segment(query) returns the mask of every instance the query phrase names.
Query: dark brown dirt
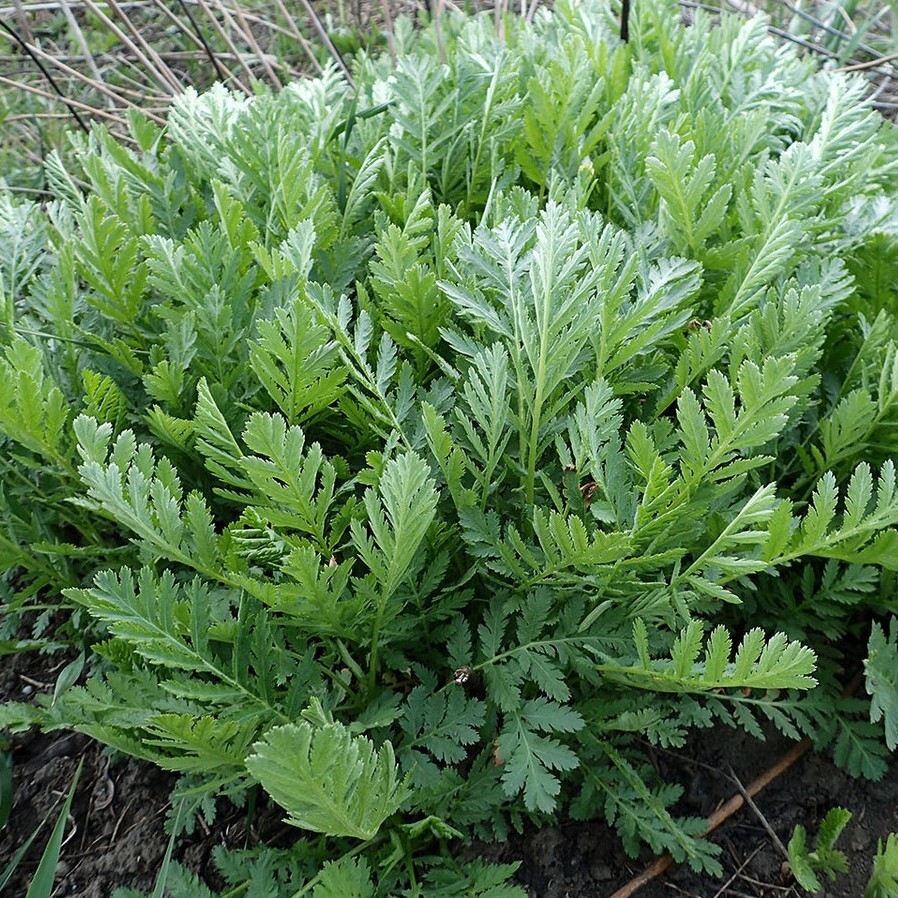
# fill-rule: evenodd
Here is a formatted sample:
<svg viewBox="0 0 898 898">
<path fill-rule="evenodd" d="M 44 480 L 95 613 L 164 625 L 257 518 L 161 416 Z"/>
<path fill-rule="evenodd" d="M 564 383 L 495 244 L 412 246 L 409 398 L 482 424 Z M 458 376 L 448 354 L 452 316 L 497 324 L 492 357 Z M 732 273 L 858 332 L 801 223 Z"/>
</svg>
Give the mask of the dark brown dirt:
<svg viewBox="0 0 898 898">
<path fill-rule="evenodd" d="M 2 892 L 3 898 L 20 898 L 25 895 L 59 812 L 80 764 L 82 768 L 65 835 L 54 897 L 107 898 L 120 886 L 152 892 L 170 839 L 164 828 L 170 808 L 169 796 L 176 779 L 154 765 L 105 750 L 100 744 L 80 734 L 68 732 L 41 734 L 34 731 L 12 737 L 14 799 L 9 821 L 0 832 L 0 871 L 4 870 L 14 854 L 44 820 L 48 821 L 20 864 L 16 875 Z M 199 822 L 195 833 L 178 840 L 172 857 L 200 875 L 213 889 L 224 887 L 212 864 L 212 850 L 219 843 L 235 849 L 248 843 L 244 812 L 222 802 L 215 825 L 210 828 Z M 41 692 L 51 692 L 59 671 L 72 658 L 31 654 L 0 657 L 0 702 L 25 701 Z M 279 809 L 271 807 L 257 813 L 249 841 L 254 844 L 263 835 L 269 844 L 281 844 L 292 832 L 281 823 Z"/>
<path fill-rule="evenodd" d="M 787 844 L 797 823 L 806 827 L 812 844 L 820 821 L 830 808 L 838 806 L 851 810 L 854 816 L 836 846 L 848 855 L 849 871 L 832 882 L 823 877 L 824 891 L 817 893 L 818 898 L 862 898 L 878 841 L 898 829 L 898 764 L 893 764 L 884 780 L 877 783 L 852 779 L 824 756 L 808 753 L 753 799 L 758 812 L 745 806 L 712 833 L 712 839 L 723 848 L 720 858 L 726 872 L 722 880 L 692 873 L 686 866 L 674 866 L 633 894 L 641 898 L 797 898 L 808 894 L 796 885 L 789 874 L 785 856 L 768 831 L 768 825 L 783 845 Z M 486 847 L 482 853 L 495 860 L 525 859 L 517 878 L 533 898 L 608 898 L 646 868 L 654 859 L 648 854 L 636 860 L 626 857 L 610 828 L 599 822 L 579 823 L 572 821 L 513 839 L 507 845 Z M 744 787 L 786 753 L 792 744 L 774 735 L 764 743 L 727 729 L 716 729 L 678 755 L 665 755 L 658 760 L 667 775 L 688 785 L 679 809 L 683 813 L 708 817 L 720 804 L 740 792 L 733 773 Z"/>
<path fill-rule="evenodd" d="M 108 898 L 116 887 L 127 886 L 151 891 L 169 840 L 163 828 L 173 777 L 148 764 L 131 759 L 108 756 L 97 743 L 77 734 L 39 734 L 17 735 L 13 741 L 15 793 L 11 820 L 0 833 L 0 871 L 43 818 L 54 822 L 80 762 L 83 766 L 62 853 L 56 896 Z M 781 843 L 787 843 L 796 824 L 804 825 L 813 838 L 824 814 L 834 805 L 850 809 L 855 816 L 837 846 L 849 856 L 850 872 L 825 886 L 824 898 L 861 898 L 878 841 L 898 829 L 898 763 L 880 784 L 851 779 L 826 758 L 808 753 L 755 798 L 757 812 L 746 806 L 715 831 L 712 838 L 722 846 L 723 881 L 699 876 L 684 867 L 674 867 L 635 893 L 640 898 L 797 898 L 805 893 L 790 881 L 782 853 L 766 827 L 773 830 Z M 607 825 L 569 821 L 512 839 L 508 843 L 474 848 L 479 854 L 496 861 L 524 860 L 517 878 L 533 898 L 608 898 L 652 861 L 652 857 L 628 858 Z M 739 790 L 732 774 L 745 786 L 786 752 L 791 744 L 774 735 L 764 744 L 725 728 L 705 733 L 680 754 L 659 752 L 655 759 L 664 774 L 686 785 L 679 812 L 706 817 Z M 0 701 L 20 700 L 51 687 L 64 661 L 33 654 L 0 659 Z M 174 856 L 216 886 L 209 859 L 215 843 L 237 844 L 244 834 L 240 811 L 225 808 L 213 831 L 201 830 L 178 845 Z M 21 865 L 18 877 L 3 891 L 4 896 L 24 896 L 50 831 L 48 824 Z"/>
<path fill-rule="evenodd" d="M 62 797 L 68 792 L 80 762 L 83 766 L 67 829 L 61 858 L 56 895 L 77 895 L 89 898 L 108 898 L 115 887 L 125 885 L 151 889 L 167 843 L 162 826 L 172 779 L 151 766 L 124 759 L 117 762 L 103 754 L 100 745 L 78 734 L 61 732 L 46 735 L 26 734 L 12 738 L 14 801 L 9 821 L 0 834 L 0 869 L 4 868 L 14 853 L 45 818 L 46 824 L 4 893 L 13 896 L 24 895 L 60 811 Z M 0 667 L 0 701 L 27 701 L 29 696 L 51 689 L 60 668 L 69 660 L 30 654 L 4 658 Z"/>
<path fill-rule="evenodd" d="M 150 767 L 133 762 L 113 764 L 103 757 L 96 743 L 66 737 L 55 739 L 35 739 L 29 745 L 41 749 L 26 760 L 24 748 L 17 752 L 15 774 L 16 795 L 11 819 L 0 845 L 0 856 L 7 858 L 46 816 L 54 823 L 59 812 L 58 799 L 68 791 L 80 760 L 84 762 L 58 871 L 59 895 L 77 895 L 89 898 L 107 898 L 116 886 L 127 885 L 151 890 L 167 843 L 162 827 L 170 779 Z M 22 866 L 18 885 L 23 895 L 49 833 L 47 825 Z"/>
</svg>

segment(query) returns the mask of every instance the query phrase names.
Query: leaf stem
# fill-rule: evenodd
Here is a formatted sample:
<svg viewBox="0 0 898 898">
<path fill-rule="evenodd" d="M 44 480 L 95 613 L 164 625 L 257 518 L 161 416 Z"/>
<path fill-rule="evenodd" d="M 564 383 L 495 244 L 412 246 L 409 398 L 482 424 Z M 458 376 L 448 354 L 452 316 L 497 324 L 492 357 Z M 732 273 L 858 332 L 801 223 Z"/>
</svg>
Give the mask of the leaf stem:
<svg viewBox="0 0 898 898">
<path fill-rule="evenodd" d="M 367 692 L 369 701 L 373 699 L 377 678 L 377 672 L 379 641 L 383 620 L 384 613 L 389 596 L 387 593 L 383 593 L 379 601 L 372 632 L 370 657 L 367 684 Z"/>
<path fill-rule="evenodd" d="M 343 854 L 333 863 L 336 864 L 356 856 L 371 847 L 378 839 L 374 838 L 361 843 Z M 318 873 L 301 888 L 292 894 L 291 898 L 301 898 L 316 886 L 321 880 L 323 871 L 323 867 Z"/>
</svg>

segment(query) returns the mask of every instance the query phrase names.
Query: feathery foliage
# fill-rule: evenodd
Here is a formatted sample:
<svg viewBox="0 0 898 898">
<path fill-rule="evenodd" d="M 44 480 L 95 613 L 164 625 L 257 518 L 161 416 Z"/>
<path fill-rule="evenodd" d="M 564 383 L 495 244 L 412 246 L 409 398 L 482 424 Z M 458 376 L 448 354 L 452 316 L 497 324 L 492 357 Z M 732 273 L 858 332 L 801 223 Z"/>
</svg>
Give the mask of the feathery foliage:
<svg viewBox="0 0 898 898">
<path fill-rule="evenodd" d="M 863 101 L 863 84 L 774 45 L 761 19 L 704 18 L 684 28 L 672 3 L 640 2 L 625 46 L 604 4 L 564 2 L 524 23 L 453 15 L 417 32 L 397 22 L 395 59 L 359 56 L 351 88 L 333 69 L 275 94 L 184 93 L 163 132 L 134 115 L 132 150 L 97 129 L 48 167 L 52 203 L 0 202 L 0 339 L 0 545 L 9 629 L 35 604 L 70 613 L 38 616 L 35 635 L 89 647 L 83 678 L 42 703 L 5 705 L 0 720 L 9 727 L 74 728 L 180 774 L 181 829 L 252 792 L 278 804 L 297 828 L 294 846 L 217 853 L 216 862 L 232 894 L 518 898 L 513 866 L 456 862 L 433 846 L 474 836 L 490 839 L 561 813 L 608 819 L 632 856 L 645 846 L 714 873 L 722 869 L 701 821 L 677 814 L 680 785 L 663 781 L 644 755 L 645 742 L 671 749 L 716 721 L 762 737 L 774 727 L 793 739 L 809 736 L 854 774 L 878 778 L 898 738 L 896 666 L 898 307 L 867 264 L 898 242 L 896 134 Z M 841 696 L 844 646 L 866 643 L 866 698 Z M 170 867 L 173 894 L 207 894 L 187 870 Z"/>
</svg>

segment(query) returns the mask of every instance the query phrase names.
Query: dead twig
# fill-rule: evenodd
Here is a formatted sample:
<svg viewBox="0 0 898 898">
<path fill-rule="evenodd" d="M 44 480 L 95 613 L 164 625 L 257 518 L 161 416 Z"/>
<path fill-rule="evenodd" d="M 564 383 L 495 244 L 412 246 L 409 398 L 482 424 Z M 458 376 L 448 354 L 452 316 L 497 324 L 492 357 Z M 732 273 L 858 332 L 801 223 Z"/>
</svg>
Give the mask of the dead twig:
<svg viewBox="0 0 898 898">
<path fill-rule="evenodd" d="M 49 83 L 56 96 L 49 95 L 53 100 L 57 98 L 66 104 L 77 123 L 85 133 L 89 130 L 87 125 L 79 114 L 76 108 L 79 104 L 67 97 L 43 63 L 32 51 L 28 42 L 20 36 L 16 30 L 11 27 L 0 18 L 0 27 L 10 35 L 13 39 L 34 62 Z M 18 82 L 11 81 L 13 86 L 17 86 Z"/>
<path fill-rule="evenodd" d="M 864 62 L 843 66 L 838 69 L 838 71 L 847 72 L 851 72 L 860 71 L 875 67 L 881 64 L 898 60 L 898 53 L 893 53 Z"/>
<path fill-rule="evenodd" d="M 28 92 L 52 101 L 61 102 L 70 108 L 75 107 L 89 113 L 115 122 L 125 128 L 129 127 L 127 121 L 120 116 L 103 109 L 49 92 L 23 82 L 0 76 L 0 83 L 10 87 Z M 77 119 L 85 132 L 89 130 L 79 115 Z M 134 144 L 136 142 L 126 135 L 121 135 L 127 140 Z M 76 115 L 73 109 L 72 114 Z"/>
<path fill-rule="evenodd" d="M 504 44 L 505 41 L 505 17 L 508 11 L 508 0 L 494 0 L 494 15 L 495 19 L 494 23 L 497 39 Z"/>
<path fill-rule="evenodd" d="M 0 7 L 0 17 L 6 16 L 14 13 L 20 9 L 28 13 L 37 12 L 52 12 L 59 11 L 61 0 L 47 0 L 47 2 L 19 3 L 11 7 Z M 131 0 L 120 5 L 131 8 L 145 8 L 148 4 L 149 0 Z M 84 6 L 84 0 L 70 0 L 70 4 L 72 8 L 80 8 Z M 99 4 L 101 7 L 106 5 L 105 0 Z"/>
<path fill-rule="evenodd" d="M 15 16 L 17 26 L 26 41 L 32 45 L 34 42 L 34 36 L 31 30 L 29 21 L 21 0 L 14 0 Z"/>
<path fill-rule="evenodd" d="M 747 791 L 731 766 L 729 766 L 731 780 L 734 782 L 741 793 L 746 803 L 758 819 L 778 849 L 786 860 L 788 860 L 788 851 L 771 825 Z"/>
<path fill-rule="evenodd" d="M 214 67 L 219 78 L 223 81 L 227 80 L 226 70 L 222 65 L 217 55 L 211 48 L 198 24 L 193 16 L 189 7 L 183 0 L 179 0 L 180 5 L 188 19 L 193 30 L 187 29 L 181 26 L 184 33 L 189 35 L 205 52 Z M 168 14 L 170 12 L 161 0 L 157 0 L 156 6 Z"/>
<path fill-rule="evenodd" d="M 213 11 L 206 2 L 206 0 L 197 0 L 198 4 L 212 24 L 215 29 L 225 42 L 239 64 L 243 68 L 251 83 L 254 78 L 253 74 L 240 51 L 225 28 L 221 24 Z M 252 89 L 240 79 L 234 76 L 234 82 L 247 97 L 252 95 Z"/>
<path fill-rule="evenodd" d="M 109 847 L 111 848 L 115 844 L 118 833 L 123 821 L 135 800 L 131 799 L 126 805 L 119 816 L 114 827 L 109 840 Z"/>
<path fill-rule="evenodd" d="M 303 6 L 309 16 L 318 35 L 324 45 L 332 57 L 340 68 L 350 87 L 355 88 L 355 84 L 350 71 L 338 49 L 336 48 L 327 32 L 321 19 L 309 0 L 300 0 Z"/>
<path fill-rule="evenodd" d="M 290 13 L 284 3 L 284 0 L 275 0 L 277 6 L 291 30 L 294 37 L 299 43 L 314 68 L 320 75 L 324 72 L 316 56 L 312 47 L 306 39 L 299 28 L 294 18 Z M 246 18 L 250 18 L 249 14 Z"/>
<path fill-rule="evenodd" d="M 124 94 L 129 94 L 138 99 L 159 99 L 154 97 L 148 97 L 146 92 L 131 91 L 123 88 L 114 89 L 108 86 L 106 82 L 101 79 L 97 80 L 69 66 L 58 57 L 41 49 L 37 46 L 30 46 L 33 53 L 49 65 L 54 66 L 67 75 L 87 85 L 114 102 L 107 105 L 109 109 L 114 109 L 116 105 L 137 108 L 138 104 L 128 99 Z"/>
<path fill-rule="evenodd" d="M 118 5 L 117 0 L 106 0 L 111 9 L 122 22 L 135 41 L 143 50 L 147 58 L 151 61 L 153 72 L 159 74 L 164 81 L 168 83 L 175 95 L 183 91 L 183 85 L 178 77 L 159 56 L 153 46 L 149 44 L 142 33 L 141 29 L 137 28 L 123 9 Z"/>
<path fill-rule="evenodd" d="M 442 4 L 442 0 L 432 0 L 434 31 L 436 39 L 438 52 L 438 58 L 441 65 L 445 65 L 446 61 L 446 55 L 444 38 L 442 24 L 442 15 L 443 11 Z M 395 56 L 394 58 L 394 66 L 395 64 Z"/>
<path fill-rule="evenodd" d="M 238 0 L 232 0 L 232 8 L 240 27 L 237 28 L 259 59 L 269 79 L 276 89 L 280 90 L 283 86 L 275 70 L 271 65 L 266 54 L 262 50 L 257 41 L 253 32 L 246 19 L 245 14 Z"/>
<path fill-rule="evenodd" d="M 165 92 L 170 95 L 174 95 L 182 89 L 172 74 L 170 81 L 163 72 L 156 67 L 151 60 L 129 36 L 92 0 L 83 0 L 84 5 L 103 23 L 130 52 L 134 54 Z M 106 0 L 109 7 L 116 15 L 124 16 L 123 11 L 111 0 Z"/>
<path fill-rule="evenodd" d="M 60 7 L 71 31 L 83 53 L 87 64 L 95 80 L 99 83 L 103 83 L 103 79 L 98 66 L 83 32 L 75 17 L 69 4 L 68 0 L 60 0 Z M 107 107 L 112 108 L 113 102 L 111 98 L 107 97 Z"/>
<path fill-rule="evenodd" d="M 804 739 L 789 750 L 774 764 L 749 784 L 744 793 L 753 797 L 780 776 L 808 751 L 812 744 L 809 739 Z M 641 887 L 660 875 L 672 865 L 674 859 L 667 853 L 656 860 L 638 875 L 610 896 L 610 898 L 628 898 L 637 892 Z M 708 818 L 704 836 L 709 834 L 746 804 L 744 794 L 740 793 L 732 797 Z"/>
<path fill-rule="evenodd" d="M 18 678 L 27 684 L 39 689 L 48 690 L 52 688 L 52 684 L 40 681 L 32 678 L 23 674 L 19 673 Z"/>
<path fill-rule="evenodd" d="M 673 889 L 677 894 L 682 895 L 687 897 L 685 898 L 702 898 L 691 891 L 688 891 L 673 883 L 669 883 L 669 887 Z"/>
<path fill-rule="evenodd" d="M 394 20 L 390 9 L 388 0 L 380 0 L 380 5 L 386 21 L 386 36 L 389 55 L 390 55 L 393 68 L 395 68 L 397 60 L 394 37 Z M 438 8 L 435 19 L 435 26 L 437 38 L 441 53 L 444 55 L 442 40 L 442 32 L 439 12 L 441 0 L 437 0 Z"/>
<path fill-rule="evenodd" d="M 730 889 L 728 894 L 734 898 L 757 898 L 757 895 L 747 893 Z"/>
<path fill-rule="evenodd" d="M 758 846 L 740 865 L 730 878 L 721 887 L 712 898 L 720 898 L 740 876 L 742 872 L 760 851 L 763 846 Z"/>
<path fill-rule="evenodd" d="M 742 873 L 739 878 L 746 883 L 760 887 L 769 890 L 787 893 L 792 892 L 792 886 L 787 886 L 777 885 L 773 883 L 762 881 L 746 875 Z"/>
</svg>

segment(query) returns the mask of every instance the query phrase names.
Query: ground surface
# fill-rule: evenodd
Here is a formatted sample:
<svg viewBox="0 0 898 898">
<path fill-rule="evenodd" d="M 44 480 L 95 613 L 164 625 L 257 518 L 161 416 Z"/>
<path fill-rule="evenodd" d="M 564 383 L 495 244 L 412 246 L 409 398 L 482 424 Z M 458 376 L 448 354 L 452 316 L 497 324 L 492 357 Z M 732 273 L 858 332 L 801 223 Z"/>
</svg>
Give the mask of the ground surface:
<svg viewBox="0 0 898 898">
<path fill-rule="evenodd" d="M 687 867 L 675 867 L 634 893 L 639 898 L 793 898 L 808 894 L 793 883 L 784 867 L 785 856 L 765 827 L 765 820 L 783 844 L 787 843 L 796 824 L 803 824 L 814 838 L 819 822 L 828 810 L 836 805 L 851 810 L 854 816 L 837 846 L 849 856 L 850 872 L 833 882 L 824 881 L 824 898 L 862 898 L 878 840 L 898 829 L 898 764 L 893 764 L 886 778 L 877 784 L 853 779 L 834 766 L 828 758 L 808 753 L 753 799 L 758 811 L 745 807 L 714 832 L 713 839 L 724 848 L 721 859 L 726 872 L 723 881 L 695 875 Z M 533 833 L 489 853 L 498 859 L 525 859 L 518 878 L 533 898 L 609 898 L 652 862 L 649 856 L 634 860 L 627 857 L 605 825 L 570 823 Z M 669 774 L 688 784 L 683 809 L 686 813 L 708 817 L 719 804 L 739 792 L 739 786 L 730 779 L 730 767 L 745 786 L 791 748 L 788 742 L 775 738 L 764 744 L 730 731 L 717 729 L 682 755 L 658 758 Z"/>
<path fill-rule="evenodd" d="M 164 828 L 174 777 L 148 764 L 131 759 L 110 760 L 99 744 L 79 734 L 62 733 L 17 735 L 13 740 L 14 802 L 8 825 L 0 832 L 0 870 L 4 869 L 16 850 L 48 815 L 51 819 L 19 868 L 20 874 L 2 891 L 3 898 L 24 896 L 59 810 L 60 800 L 70 787 L 80 762 L 83 766 L 68 825 L 54 898 L 77 895 L 83 898 L 108 898 L 116 887 L 125 886 L 151 891 L 169 840 Z M 0 658 L 0 701 L 21 701 L 52 684 L 63 662 L 32 655 Z M 224 811 L 215 830 L 201 829 L 180 844 L 174 856 L 196 872 L 211 872 L 211 851 L 216 843 L 225 842 L 232 846 L 241 845 L 245 837 L 241 811 Z"/>
<path fill-rule="evenodd" d="M 69 788 L 80 761 L 83 769 L 69 824 L 56 895 L 107 898 L 117 885 L 151 890 L 169 840 L 163 828 L 173 778 L 147 764 L 131 760 L 110 761 L 97 744 L 77 734 L 21 735 L 14 740 L 15 800 L 9 824 L 0 833 L 0 869 L 44 817 L 55 819 L 59 799 Z M 848 855 L 852 872 L 825 886 L 825 898 L 861 898 L 878 840 L 898 828 L 898 763 L 880 783 L 852 780 L 823 757 L 807 754 L 755 798 L 757 812 L 745 807 L 715 832 L 714 838 L 723 848 L 724 881 L 698 877 L 685 868 L 674 867 L 635 893 L 641 898 L 746 898 L 796 898 L 803 893 L 784 875 L 782 853 L 764 823 L 786 844 L 797 822 L 814 834 L 820 819 L 834 805 L 850 809 L 855 816 L 838 844 Z M 533 898 L 609 898 L 652 860 L 648 857 L 628 859 L 607 827 L 598 823 L 563 822 L 558 826 L 530 833 L 504 844 L 474 847 L 492 860 L 524 860 L 517 879 Z M 658 753 L 655 760 L 665 773 L 687 785 L 682 812 L 706 817 L 739 790 L 730 771 L 746 786 L 791 747 L 779 737 L 762 744 L 727 729 L 708 732 L 680 754 Z M 213 830 L 199 830 L 177 848 L 174 856 L 215 885 L 209 856 L 215 844 L 241 845 L 247 837 L 240 812 L 224 810 Z M 22 700 L 54 682 L 59 662 L 33 655 L 5 657 L 0 664 L 0 701 Z M 23 896 L 46 839 L 43 834 L 22 866 L 22 875 L 4 890 L 4 895 Z M 279 828 L 274 811 L 261 816 L 259 824 L 270 834 Z"/>
</svg>

